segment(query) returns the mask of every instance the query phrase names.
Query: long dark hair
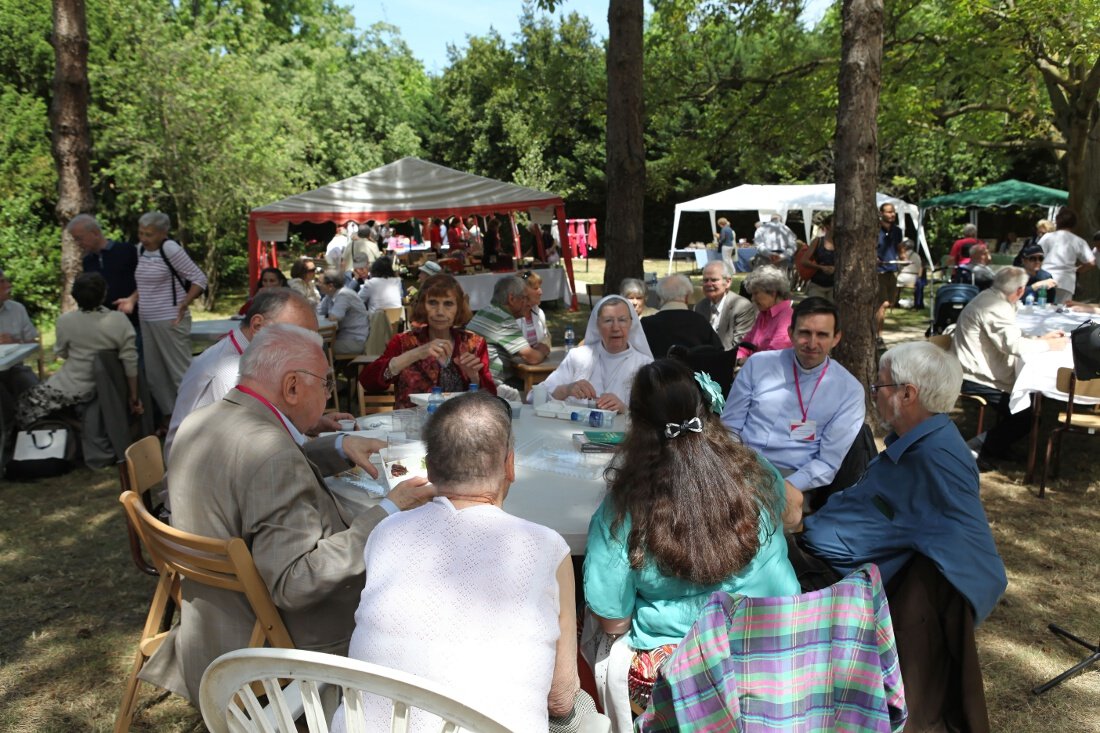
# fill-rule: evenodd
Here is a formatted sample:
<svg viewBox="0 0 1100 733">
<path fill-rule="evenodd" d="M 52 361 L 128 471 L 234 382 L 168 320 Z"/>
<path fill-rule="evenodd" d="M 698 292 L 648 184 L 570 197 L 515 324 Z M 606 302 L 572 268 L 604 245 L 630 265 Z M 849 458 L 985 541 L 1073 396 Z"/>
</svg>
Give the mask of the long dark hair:
<svg viewBox="0 0 1100 733">
<path fill-rule="evenodd" d="M 614 535 L 628 515 L 632 524 L 627 544 L 630 566 L 640 570 L 650 556 L 662 574 L 703 585 L 715 584 L 737 572 L 754 558 L 760 546 L 759 528 L 765 514 L 770 514 L 772 528 L 777 527 L 780 495 L 771 489 L 772 481 L 752 450 L 735 441 L 712 412 L 688 367 L 673 359 L 660 359 L 639 369 L 633 381 L 629 408 L 630 427 L 618 455 L 606 473 L 614 518 L 610 529 Z M 699 434 L 686 429 L 673 439 L 665 436 L 666 423 L 681 424 L 698 417 L 703 429 Z"/>
</svg>

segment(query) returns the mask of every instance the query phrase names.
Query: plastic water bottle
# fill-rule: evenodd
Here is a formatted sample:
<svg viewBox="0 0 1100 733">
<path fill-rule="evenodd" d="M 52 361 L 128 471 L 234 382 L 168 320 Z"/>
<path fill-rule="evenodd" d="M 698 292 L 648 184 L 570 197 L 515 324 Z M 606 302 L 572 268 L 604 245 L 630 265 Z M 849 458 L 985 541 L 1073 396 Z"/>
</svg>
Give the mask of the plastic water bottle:
<svg viewBox="0 0 1100 733">
<path fill-rule="evenodd" d="M 443 402 L 442 388 L 438 386 L 433 387 L 429 396 L 426 411 L 429 416 L 433 415 L 438 409 Z"/>
<path fill-rule="evenodd" d="M 575 346 L 575 332 L 571 326 L 567 326 L 564 335 L 564 345 L 567 353 Z"/>
<path fill-rule="evenodd" d="M 1038 295 L 1036 303 L 1040 308 L 1045 308 L 1047 304 L 1047 288 L 1040 288 L 1038 291 Z"/>
<path fill-rule="evenodd" d="M 587 410 L 583 410 L 579 411 L 573 411 L 570 415 L 570 420 L 573 422 L 579 422 L 587 424 L 589 423 L 591 411 Z"/>
<path fill-rule="evenodd" d="M 476 383 L 470 383 L 468 387 L 467 391 L 471 393 L 480 391 L 479 390 L 479 385 Z"/>
<path fill-rule="evenodd" d="M 1033 293 L 1028 293 L 1025 298 L 1024 304 L 1027 309 L 1030 310 L 1033 308 L 1035 301 L 1035 297 Z"/>
</svg>

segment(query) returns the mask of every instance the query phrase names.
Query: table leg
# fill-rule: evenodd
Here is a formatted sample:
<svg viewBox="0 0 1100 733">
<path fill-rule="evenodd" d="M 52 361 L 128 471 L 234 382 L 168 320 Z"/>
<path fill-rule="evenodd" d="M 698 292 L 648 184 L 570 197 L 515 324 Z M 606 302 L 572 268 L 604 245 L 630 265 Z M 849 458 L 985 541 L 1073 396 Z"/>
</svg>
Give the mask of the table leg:
<svg viewBox="0 0 1100 733">
<path fill-rule="evenodd" d="M 1028 440 L 1028 455 L 1025 482 L 1029 484 L 1034 483 L 1037 455 L 1042 402 L 1042 393 L 1037 391 L 1032 394 L 1032 400 L 1033 420 Z"/>
</svg>

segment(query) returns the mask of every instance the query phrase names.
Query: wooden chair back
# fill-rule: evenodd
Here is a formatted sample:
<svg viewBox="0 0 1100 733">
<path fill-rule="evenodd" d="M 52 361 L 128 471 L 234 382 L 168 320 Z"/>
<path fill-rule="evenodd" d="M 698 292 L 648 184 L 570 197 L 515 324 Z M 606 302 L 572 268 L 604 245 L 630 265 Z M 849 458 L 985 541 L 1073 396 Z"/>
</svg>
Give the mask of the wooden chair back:
<svg viewBox="0 0 1100 733">
<path fill-rule="evenodd" d="M 1095 435 L 1100 429 L 1100 415 L 1088 410 L 1078 411 L 1075 399 L 1080 397 L 1093 398 L 1100 398 L 1100 379 L 1079 380 L 1072 368 L 1062 367 L 1057 370 L 1056 385 L 1058 390 L 1067 394 L 1065 410 L 1060 413 L 1058 423 L 1048 437 L 1045 458 L 1038 495 L 1040 499 L 1045 498 L 1045 490 L 1048 476 L 1057 476 L 1059 471 L 1061 442 L 1063 434 L 1068 433 Z"/>
<path fill-rule="evenodd" d="M 950 335 L 938 334 L 934 334 L 928 337 L 928 341 L 940 348 L 946 351 L 950 350 L 952 343 L 952 338 Z"/>
<path fill-rule="evenodd" d="M 392 333 L 396 334 L 406 330 L 405 323 L 405 310 L 403 307 L 385 308 L 384 309 L 392 331 Z"/>
<path fill-rule="evenodd" d="M 359 410 L 358 415 L 362 416 L 379 413 L 392 412 L 395 408 L 395 392 L 391 384 L 385 392 L 366 392 L 357 380 L 356 384 Z"/>
<path fill-rule="evenodd" d="M 179 607 L 181 579 L 244 594 L 257 619 L 249 640 L 250 647 L 267 645 L 278 648 L 293 648 L 292 640 L 244 541 L 240 538 L 214 539 L 182 531 L 161 522 L 147 509 L 139 494 L 126 490 L 119 500 L 161 574 L 139 643 L 133 667 L 121 703 L 115 729 L 119 733 L 129 730 L 137 700 L 138 675 L 145 663 L 167 637 L 172 610 L 171 603 Z"/>
<path fill-rule="evenodd" d="M 1080 380 L 1076 378 L 1074 370 L 1066 367 L 1060 367 L 1057 372 L 1056 385 L 1058 390 L 1080 397 L 1100 398 L 1100 379 L 1088 380 Z"/>
<path fill-rule="evenodd" d="M 132 491 L 139 495 L 144 506 L 151 511 L 154 503 L 151 494 L 152 489 L 161 485 L 165 475 L 163 453 L 160 441 L 155 435 L 150 435 L 132 444 L 125 450 L 125 462 L 120 468 L 120 480 L 123 491 Z M 141 572 L 154 576 L 159 574 L 153 563 L 145 558 L 136 527 L 127 518 L 127 527 L 131 556 L 136 566 Z"/>
<path fill-rule="evenodd" d="M 333 346 L 337 329 L 335 324 L 323 325 L 318 328 L 318 332 L 322 339 L 324 351 L 329 364 L 329 368 L 335 375 L 336 357 Z M 332 410 L 338 412 L 340 411 L 339 395 L 339 389 L 334 389 L 331 396 Z"/>
</svg>

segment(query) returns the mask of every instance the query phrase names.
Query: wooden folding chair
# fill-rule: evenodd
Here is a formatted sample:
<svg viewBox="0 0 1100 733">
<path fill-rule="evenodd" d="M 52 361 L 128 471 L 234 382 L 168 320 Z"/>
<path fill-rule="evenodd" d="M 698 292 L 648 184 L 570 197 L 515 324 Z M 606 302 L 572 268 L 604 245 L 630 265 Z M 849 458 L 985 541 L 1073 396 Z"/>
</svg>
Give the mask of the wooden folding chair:
<svg viewBox="0 0 1100 733">
<path fill-rule="evenodd" d="M 335 324 L 320 326 L 318 332 L 322 338 L 324 351 L 329 364 L 329 368 L 335 376 L 336 355 L 333 346 L 337 329 Z M 338 388 L 334 388 L 331 396 L 332 404 L 332 410 L 340 413 L 339 392 Z"/>
<path fill-rule="evenodd" d="M 144 507 L 151 512 L 153 507 L 151 492 L 153 488 L 161 485 L 165 474 L 163 452 L 160 441 L 155 435 L 150 435 L 132 444 L 125 450 L 125 462 L 119 466 L 122 491 L 132 491 L 140 496 Z M 141 572 L 154 576 L 159 575 L 158 568 L 150 561 L 145 558 L 136 528 L 127 517 L 127 528 L 132 559 Z"/>
<path fill-rule="evenodd" d="M 357 380 L 356 387 L 358 399 L 358 415 L 362 416 L 393 411 L 395 407 L 395 397 L 393 385 L 389 385 L 388 389 L 383 392 L 366 392 Z"/>
<path fill-rule="evenodd" d="M 148 511 L 138 494 L 128 490 L 119 496 L 130 522 L 134 526 L 160 573 L 160 578 L 153 598 L 120 706 L 115 728 L 116 733 L 122 733 L 129 730 L 137 703 L 138 676 L 145 663 L 156 651 L 167 636 L 164 621 L 171 602 L 179 606 L 180 579 L 244 594 L 257 620 L 248 643 L 250 647 L 268 646 L 289 649 L 294 646 L 290 636 L 244 541 L 240 538 L 214 539 L 181 531 L 161 522 Z"/>
<path fill-rule="evenodd" d="M 1052 476 L 1057 476 L 1060 460 L 1061 439 L 1063 434 L 1068 432 L 1093 435 L 1100 431 L 1100 415 L 1090 411 L 1084 413 L 1075 411 L 1074 396 L 1096 398 L 1100 398 L 1100 379 L 1086 380 L 1078 380 L 1073 369 L 1063 367 L 1058 369 L 1056 386 L 1059 391 L 1067 393 L 1068 397 L 1066 408 L 1059 417 L 1059 424 L 1052 431 L 1048 439 L 1046 454 L 1039 491 L 1039 498 L 1045 498 L 1045 488 L 1048 472 L 1053 464 Z"/>
</svg>

